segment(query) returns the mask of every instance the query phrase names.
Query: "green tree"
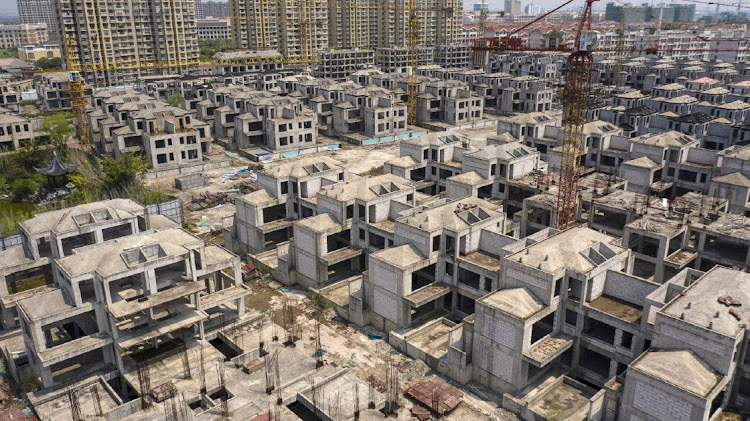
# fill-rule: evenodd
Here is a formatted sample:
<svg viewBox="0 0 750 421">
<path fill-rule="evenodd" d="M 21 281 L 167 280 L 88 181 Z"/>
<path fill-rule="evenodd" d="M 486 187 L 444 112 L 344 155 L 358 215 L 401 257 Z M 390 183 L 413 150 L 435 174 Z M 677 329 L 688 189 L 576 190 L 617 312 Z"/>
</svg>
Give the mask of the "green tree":
<svg viewBox="0 0 750 421">
<path fill-rule="evenodd" d="M 114 191 L 127 190 L 140 183 L 140 175 L 146 171 L 147 166 L 143 156 L 134 154 L 126 154 L 116 159 L 105 159 L 101 161 L 102 178 L 103 188 Z"/>
<path fill-rule="evenodd" d="M 10 189 L 12 198 L 17 201 L 26 201 L 33 197 L 44 182 L 43 176 L 36 174 L 25 178 L 17 179 L 11 183 L 11 187 Z"/>
<path fill-rule="evenodd" d="M 4 49 L 0 49 L 0 58 L 18 58 L 18 53 L 17 49 L 10 48 L 6 48 Z"/>
<path fill-rule="evenodd" d="M 52 69 L 62 69 L 62 60 L 60 57 L 48 58 L 44 57 L 37 60 L 36 63 L 37 67 L 43 70 Z"/>
<path fill-rule="evenodd" d="M 42 129 L 46 132 L 51 144 L 60 155 L 65 156 L 68 141 L 73 132 L 73 130 L 69 120 L 71 114 L 67 112 L 55 112 L 44 117 L 42 121 Z"/>
<path fill-rule="evenodd" d="M 230 48 L 231 44 L 230 40 L 226 39 L 215 39 L 211 40 L 199 40 L 199 52 L 201 61 L 211 61 L 214 55 L 218 52 L 224 51 Z"/>
<path fill-rule="evenodd" d="M 170 105 L 175 107 L 179 107 L 182 97 L 179 93 L 175 92 L 167 99 L 166 98 L 166 102 Z"/>
</svg>

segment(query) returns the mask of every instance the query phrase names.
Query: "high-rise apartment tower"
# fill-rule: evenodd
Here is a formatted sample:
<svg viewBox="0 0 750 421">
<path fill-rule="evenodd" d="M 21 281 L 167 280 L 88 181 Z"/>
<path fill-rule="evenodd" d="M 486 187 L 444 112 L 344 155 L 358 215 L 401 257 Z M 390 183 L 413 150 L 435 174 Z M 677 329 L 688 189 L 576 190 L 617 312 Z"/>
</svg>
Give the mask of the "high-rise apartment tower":
<svg viewBox="0 0 750 421">
<path fill-rule="evenodd" d="M 19 19 L 21 24 L 27 24 L 46 23 L 48 30 L 52 33 L 57 33 L 58 27 L 53 0 L 16 0 L 18 9 Z"/>
<path fill-rule="evenodd" d="M 193 0 L 132 0 L 116 3 L 109 0 L 97 0 L 82 2 L 74 0 L 57 0 L 57 15 L 63 46 L 72 37 L 73 55 L 84 72 L 88 81 L 100 86 L 106 86 L 131 82 L 135 77 L 163 72 L 176 73 L 198 65 L 197 28 Z"/>
</svg>

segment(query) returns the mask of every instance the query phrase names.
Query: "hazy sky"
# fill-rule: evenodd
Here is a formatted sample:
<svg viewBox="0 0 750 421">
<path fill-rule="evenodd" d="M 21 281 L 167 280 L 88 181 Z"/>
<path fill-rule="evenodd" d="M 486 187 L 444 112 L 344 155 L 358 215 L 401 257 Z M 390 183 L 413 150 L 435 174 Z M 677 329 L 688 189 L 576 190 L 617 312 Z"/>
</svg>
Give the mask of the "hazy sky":
<svg viewBox="0 0 750 421">
<path fill-rule="evenodd" d="M 12 14 L 17 15 L 17 11 L 16 2 L 15 0 L 0 0 L 0 15 L 7 15 Z"/>
</svg>

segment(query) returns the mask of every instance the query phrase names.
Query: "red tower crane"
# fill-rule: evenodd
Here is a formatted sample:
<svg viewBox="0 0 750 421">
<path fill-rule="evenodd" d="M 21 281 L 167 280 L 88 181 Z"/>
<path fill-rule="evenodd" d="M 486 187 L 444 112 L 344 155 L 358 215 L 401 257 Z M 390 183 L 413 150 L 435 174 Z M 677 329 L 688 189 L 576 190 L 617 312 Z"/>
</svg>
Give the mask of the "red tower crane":
<svg viewBox="0 0 750 421">
<path fill-rule="evenodd" d="M 559 187 L 556 208 L 556 228 L 561 230 L 570 227 L 575 221 L 577 202 L 578 181 L 580 173 L 580 154 L 582 150 L 583 134 L 591 84 L 591 73 L 594 61 L 592 53 L 587 48 L 584 30 L 591 30 L 592 5 L 596 0 L 586 0 L 577 29 L 573 49 L 567 60 L 567 66 L 564 89 L 562 127 L 563 125 L 562 153 L 559 178 Z M 522 40 L 513 36 L 549 15 L 571 3 L 573 0 L 568 1 L 515 30 L 502 39 L 495 38 L 474 40 L 473 51 L 502 50 L 532 50 L 522 47 Z M 564 51 L 564 47 L 559 49 Z"/>
<path fill-rule="evenodd" d="M 591 21 L 592 3 L 598 0 L 587 0 L 576 33 L 575 43 L 573 47 L 574 51 L 568 56 L 563 99 L 563 117 L 562 154 L 560 167 L 559 186 L 556 208 L 556 229 L 565 229 L 575 222 L 578 190 L 578 181 L 580 173 L 580 156 L 582 149 L 584 136 L 583 131 L 586 120 L 591 83 L 591 74 L 594 59 L 592 53 L 588 50 L 583 29 L 591 30 Z"/>
</svg>

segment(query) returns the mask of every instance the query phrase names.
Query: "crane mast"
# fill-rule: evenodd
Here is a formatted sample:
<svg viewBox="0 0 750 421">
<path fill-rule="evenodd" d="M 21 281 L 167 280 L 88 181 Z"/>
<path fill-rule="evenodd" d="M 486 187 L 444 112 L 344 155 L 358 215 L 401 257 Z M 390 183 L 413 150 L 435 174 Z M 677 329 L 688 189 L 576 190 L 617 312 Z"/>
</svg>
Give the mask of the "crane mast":
<svg viewBox="0 0 750 421">
<path fill-rule="evenodd" d="M 578 182 L 580 174 L 580 157 L 583 145 L 584 136 L 583 131 L 586 119 L 591 83 L 591 73 L 593 65 L 593 56 L 585 44 L 586 40 L 583 32 L 584 28 L 590 30 L 591 24 L 591 13 L 592 3 L 598 0 L 586 0 L 579 26 L 577 30 L 573 52 L 568 56 L 563 99 L 562 140 L 562 153 L 559 178 L 559 187 L 556 208 L 556 228 L 560 230 L 568 228 L 575 222 L 578 197 Z"/>
<path fill-rule="evenodd" d="M 408 119 L 407 123 L 410 125 L 416 125 L 417 121 L 416 109 L 417 107 L 418 83 L 419 43 L 420 33 L 419 29 L 420 22 L 417 13 L 417 0 L 411 0 L 410 3 L 408 27 L 408 62 L 410 72 L 408 82 Z"/>
<path fill-rule="evenodd" d="M 73 38 L 69 36 L 66 40 L 67 58 L 66 63 L 69 74 L 68 87 L 68 91 L 70 98 L 70 105 L 74 113 L 75 127 L 80 146 L 85 152 L 91 152 L 91 142 L 89 130 L 89 126 L 86 111 L 87 101 L 85 95 L 85 79 L 81 71 L 74 51 L 75 45 Z"/>
</svg>

